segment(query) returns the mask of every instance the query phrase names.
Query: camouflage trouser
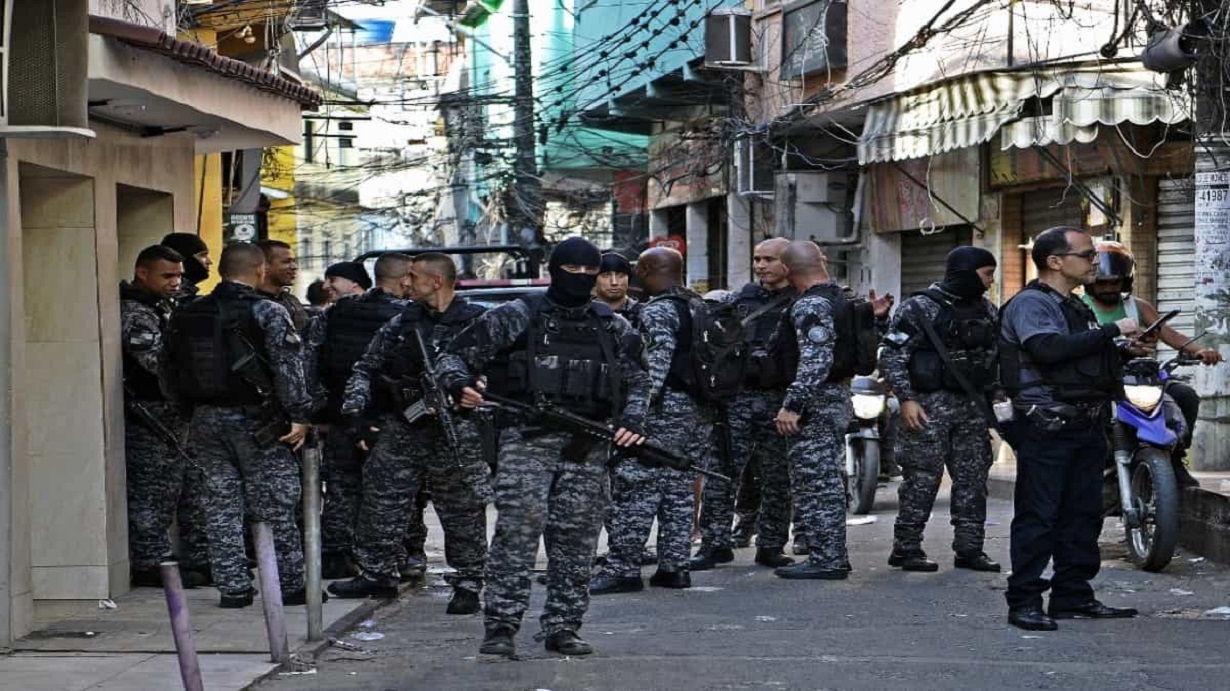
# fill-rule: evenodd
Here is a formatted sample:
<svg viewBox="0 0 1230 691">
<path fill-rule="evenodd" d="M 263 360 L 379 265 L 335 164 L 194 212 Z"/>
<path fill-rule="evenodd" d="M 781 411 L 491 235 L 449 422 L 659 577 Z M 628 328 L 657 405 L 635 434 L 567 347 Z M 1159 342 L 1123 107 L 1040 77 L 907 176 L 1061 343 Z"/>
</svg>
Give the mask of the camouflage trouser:
<svg viewBox="0 0 1230 691">
<path fill-rule="evenodd" d="M 607 572 L 619 575 L 640 574 L 640 557 L 648 539 L 654 518 L 658 520 L 657 551 L 659 568 L 664 571 L 687 571 L 690 557 L 694 504 L 693 485 L 694 473 L 662 467 L 649 467 L 630 457 L 617 463 L 613 479 Z M 645 421 L 646 437 L 699 465 L 708 465 L 712 427 L 708 411 L 702 411 L 685 393 L 669 390 L 664 393 L 660 408 L 652 409 Z"/>
<path fill-rule="evenodd" d="M 609 448 L 604 444 L 595 445 L 581 461 L 564 458 L 561 453 L 571 440 L 571 434 L 538 431 L 529 438 L 516 428 L 502 430 L 495 488 L 497 512 L 496 530 L 487 560 L 485 614 L 486 625 L 519 628 L 530 598 L 531 576 L 540 536 L 544 538 L 548 563 L 546 603 L 540 620 L 543 633 L 548 635 L 560 630 L 578 630 L 588 606 L 591 566 L 607 500 L 608 474 L 605 463 Z"/>
<path fill-rule="evenodd" d="M 340 425 L 333 425 L 326 436 L 321 468 L 321 478 L 324 482 L 325 492 L 321 519 L 322 551 L 327 554 L 336 553 L 350 553 L 353 549 L 355 524 L 362 496 L 363 453 L 355 444 L 355 439 Z"/>
<path fill-rule="evenodd" d="M 176 509 L 176 517 L 178 529 L 178 547 L 177 551 L 181 568 L 205 571 L 210 571 L 210 558 L 204 499 L 206 491 L 204 473 L 198 462 L 190 464 L 185 462 L 183 482 Z M 195 460 L 195 447 L 185 445 L 189 449 Z"/>
<path fill-rule="evenodd" d="M 916 431 L 902 425 L 899 432 L 897 458 L 903 473 L 903 481 L 899 488 L 899 510 L 894 529 L 894 548 L 903 551 L 921 550 L 923 533 L 942 480 L 945 465 L 952 479 L 950 514 L 954 530 L 953 549 L 956 553 L 981 552 L 984 544 L 988 471 L 993 461 L 987 422 L 976 405 L 966 395 L 945 391 L 920 394 L 918 401 L 929 418 L 924 429 Z"/>
<path fill-rule="evenodd" d="M 172 553 L 169 530 L 183 485 L 188 464 L 164 439 L 129 415 L 125 427 L 127 496 L 130 568 L 134 571 L 156 569 L 160 562 L 171 557 Z M 174 414 L 169 404 L 146 401 L 144 406 L 170 429 L 175 429 Z"/>
<path fill-rule="evenodd" d="M 843 386 L 827 384 L 822 388 L 820 405 L 806 412 L 798 435 L 793 438 L 789 452 L 791 465 L 795 528 L 802 531 L 810 551 L 809 561 L 824 569 L 835 570 L 843 568 L 847 561 L 846 536 L 846 496 L 843 482 L 844 462 L 844 435 L 852 416 L 848 390 Z"/>
<path fill-rule="evenodd" d="M 490 495 L 489 468 L 482 459 L 475 426 L 468 422 L 458 422 L 457 429 L 461 442 L 460 463 L 452 458 L 441 431 L 431 421 L 411 427 L 399 418 L 387 416 L 381 420 L 381 434 L 363 468 L 363 496 L 356 527 L 354 552 L 360 568 L 369 577 L 394 580 L 399 577 L 398 560 L 402 556 L 414 498 L 426 477 L 431 484 L 434 504 L 444 530 L 446 563 L 457 572 L 449 578 L 452 586 L 477 591 L 481 590 L 486 547 L 486 504 Z"/>
<path fill-rule="evenodd" d="M 244 547 L 244 510 L 255 520 L 268 524 L 273 532 L 282 591 L 289 593 L 302 589 L 304 582 L 302 541 L 293 515 L 301 494 L 299 466 L 289 447 L 282 443 L 266 448 L 259 448 L 251 432 L 260 422 L 260 410 L 255 408 L 198 406 L 191 417 L 191 436 L 196 442 L 197 458 L 205 477 L 204 503 L 213 577 L 218 590 L 225 594 L 239 594 L 251 587 Z"/>
<path fill-rule="evenodd" d="M 420 489 L 414 497 L 406 536 L 403 542 L 405 553 L 409 555 L 423 555 L 425 551 L 425 544 L 428 534 L 428 529 L 425 521 L 426 507 L 431 500 L 430 483 L 425 477 Z"/>
<path fill-rule="evenodd" d="M 754 453 L 759 470 L 761 501 L 759 509 L 757 547 L 781 549 L 786 543 L 789 530 L 791 509 L 789 485 L 789 471 L 786 440 L 776 432 L 773 422 L 784 397 L 782 392 L 751 390 L 742 393 L 729 405 L 727 414 L 731 441 L 731 462 L 721 471 L 733 478 L 730 484 L 706 478 L 704 489 L 701 519 L 703 544 L 716 547 L 732 547 L 731 527 L 734 511 L 736 483 L 742 478 L 748 479 L 744 471 Z"/>
</svg>

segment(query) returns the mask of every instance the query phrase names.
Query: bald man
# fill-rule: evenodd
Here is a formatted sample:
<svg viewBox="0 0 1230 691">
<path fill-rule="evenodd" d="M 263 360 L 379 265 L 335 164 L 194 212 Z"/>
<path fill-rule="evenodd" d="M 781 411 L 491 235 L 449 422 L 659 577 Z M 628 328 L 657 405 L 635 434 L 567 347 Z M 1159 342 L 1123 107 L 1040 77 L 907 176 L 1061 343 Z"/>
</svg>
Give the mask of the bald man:
<svg viewBox="0 0 1230 691">
<path fill-rule="evenodd" d="M 649 372 L 651 405 L 645 420 L 645 435 L 700 465 L 708 453 L 712 427 L 711 412 L 698 403 L 689 381 L 691 368 L 689 300 L 700 298 L 682 286 L 683 258 L 676 250 L 653 247 L 640 255 L 635 269 L 648 298 L 640 309 L 638 322 Z M 603 570 L 590 583 L 590 593 L 596 595 L 643 590 L 640 560 L 655 517 L 658 521 L 658 570 L 649 581 L 651 586 L 680 589 L 691 587 L 689 560 L 693 515 L 693 474 L 664 467 L 651 467 L 626 458 L 614 466 L 608 561 Z"/>
<path fill-rule="evenodd" d="M 774 568 L 794 563 L 782 553 L 788 537 L 790 521 L 789 473 L 785 438 L 775 432 L 773 420 L 785 397 L 785 390 L 764 375 L 762 366 L 768 356 L 767 347 L 778 322 L 796 293 L 789 281 L 780 255 L 790 242 L 783 238 L 772 238 L 757 245 L 752 256 L 755 279 L 727 298 L 734 303 L 741 318 L 747 320 L 749 350 L 751 357 L 744 387 L 726 409 L 726 422 L 730 454 L 725 471 L 733 478 L 745 477 L 744 482 L 753 481 L 745 475 L 745 467 L 752 463 L 758 465 L 762 499 L 757 531 L 755 563 Z M 732 561 L 734 557 L 731 529 L 736 489 L 733 483 L 707 481 L 704 487 L 701 517 L 702 546 L 689 564 L 692 571 L 712 569 L 715 565 Z"/>
</svg>

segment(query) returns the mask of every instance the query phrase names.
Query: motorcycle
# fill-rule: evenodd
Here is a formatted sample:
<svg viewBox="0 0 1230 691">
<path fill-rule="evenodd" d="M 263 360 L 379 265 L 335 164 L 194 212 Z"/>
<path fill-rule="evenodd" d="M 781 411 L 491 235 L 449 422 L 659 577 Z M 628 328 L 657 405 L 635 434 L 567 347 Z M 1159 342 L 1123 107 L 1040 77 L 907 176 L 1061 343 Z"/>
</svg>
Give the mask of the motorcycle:
<svg viewBox="0 0 1230 691">
<path fill-rule="evenodd" d="M 1121 515 L 1126 530 L 1129 553 L 1135 566 L 1150 572 L 1162 571 L 1171 560 L 1178 540 L 1179 526 L 1179 492 L 1170 457 L 1184 432 L 1184 419 L 1178 407 L 1165 393 L 1168 382 L 1179 380 L 1171 374 L 1175 368 L 1201 362 L 1181 355 L 1160 364 L 1152 358 L 1136 358 L 1124 364 L 1123 397 L 1113 403 L 1111 426 L 1112 457 L 1105 474 L 1108 491 L 1106 515 Z"/>
<path fill-rule="evenodd" d="M 852 513 L 860 515 L 869 513 L 873 507 L 880 470 L 880 422 L 887 405 L 887 392 L 883 383 L 874 377 L 866 376 L 853 377 L 850 387 L 854 417 L 845 436 L 845 468 L 847 495 L 847 503 Z"/>
</svg>

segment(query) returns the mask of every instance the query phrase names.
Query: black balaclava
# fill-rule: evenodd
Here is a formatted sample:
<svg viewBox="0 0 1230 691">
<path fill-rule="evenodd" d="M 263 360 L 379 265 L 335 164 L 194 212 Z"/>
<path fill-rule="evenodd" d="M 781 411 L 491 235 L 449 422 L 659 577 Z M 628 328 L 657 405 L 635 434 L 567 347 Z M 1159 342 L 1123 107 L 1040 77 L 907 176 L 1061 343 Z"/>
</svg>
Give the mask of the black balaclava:
<svg viewBox="0 0 1230 691">
<path fill-rule="evenodd" d="M 602 260 L 601 253 L 595 245 L 580 237 L 571 237 L 557 244 L 549 257 L 548 268 L 551 282 L 546 295 L 552 302 L 565 307 L 579 307 L 589 303 L 596 281 L 596 275 L 586 274 L 575 274 L 565 271 L 562 267 L 566 265 L 576 265 L 594 268 L 598 268 Z"/>
<path fill-rule="evenodd" d="M 208 251 L 208 247 L 200 237 L 192 233 L 174 232 L 165 236 L 159 244 L 171 248 L 183 256 L 184 278 L 194 284 L 204 281 L 209 275 L 208 269 L 194 256 L 199 253 Z"/>
<path fill-rule="evenodd" d="M 964 300 L 973 300 L 982 296 L 987 290 L 975 270 L 985 267 L 998 265 L 990 251 L 977 247 L 967 246 L 954 249 L 947 255 L 945 279 L 939 284 L 942 290 Z"/>
</svg>

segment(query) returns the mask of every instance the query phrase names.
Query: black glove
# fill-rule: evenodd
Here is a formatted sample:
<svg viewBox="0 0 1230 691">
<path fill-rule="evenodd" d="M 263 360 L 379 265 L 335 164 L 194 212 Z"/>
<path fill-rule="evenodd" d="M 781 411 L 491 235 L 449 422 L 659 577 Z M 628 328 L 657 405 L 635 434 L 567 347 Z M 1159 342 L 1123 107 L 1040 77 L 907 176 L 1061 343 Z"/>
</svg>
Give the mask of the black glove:
<svg viewBox="0 0 1230 691">
<path fill-rule="evenodd" d="M 362 415 L 351 414 L 346 416 L 345 425 L 345 433 L 352 439 L 355 446 L 357 446 L 361 443 L 365 444 L 370 451 L 378 436 L 379 432 L 372 430 L 375 426 L 373 422 Z"/>
</svg>

